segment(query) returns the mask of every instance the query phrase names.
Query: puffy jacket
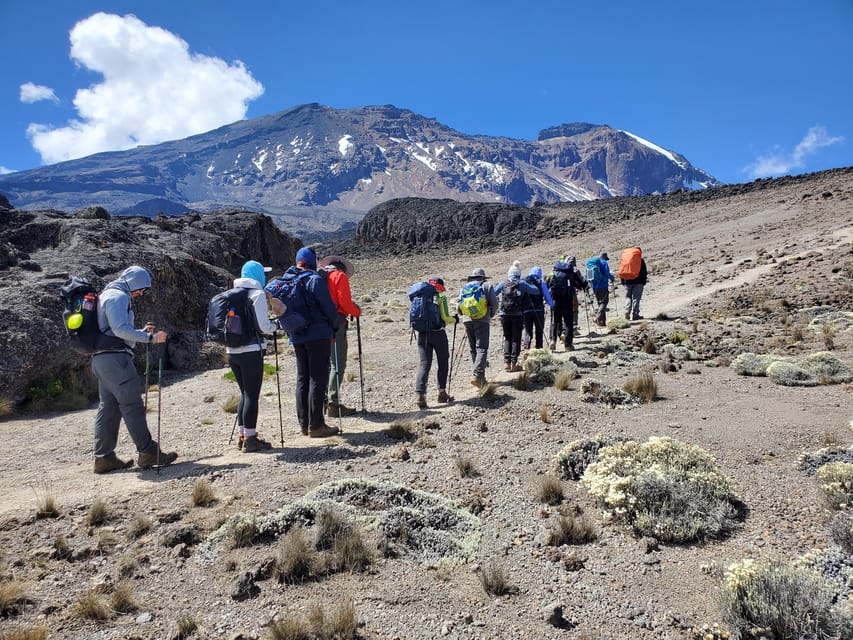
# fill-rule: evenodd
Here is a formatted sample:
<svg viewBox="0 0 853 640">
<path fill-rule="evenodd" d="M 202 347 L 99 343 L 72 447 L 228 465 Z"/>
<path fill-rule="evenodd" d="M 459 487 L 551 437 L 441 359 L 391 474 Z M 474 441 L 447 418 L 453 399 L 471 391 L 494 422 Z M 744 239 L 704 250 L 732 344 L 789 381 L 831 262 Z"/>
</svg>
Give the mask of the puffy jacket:
<svg viewBox="0 0 853 640">
<path fill-rule="evenodd" d="M 325 269 L 330 294 L 339 314 L 344 317 L 349 316 L 360 317 L 360 308 L 352 300 L 349 279 L 345 272 L 333 265 L 329 265 Z"/>
<path fill-rule="evenodd" d="M 602 283 L 597 284 L 591 281 L 590 283 L 593 289 L 605 289 L 609 288 L 609 282 L 615 282 L 615 278 L 611 273 L 608 262 L 599 257 L 592 259 L 599 264 L 601 270 L 605 277 Z"/>
<path fill-rule="evenodd" d="M 525 297 L 524 304 L 524 312 L 540 311 L 544 311 L 544 305 L 547 303 L 550 307 L 554 308 L 554 301 L 546 284 L 542 278 L 542 271 L 540 267 L 534 265 L 524 280 L 538 287 L 540 291 L 539 294 L 532 294 Z"/>
<path fill-rule="evenodd" d="M 267 297 L 259 281 L 253 278 L 240 278 L 234 279 L 233 286 L 248 289 L 248 298 L 252 304 L 256 320 L 256 326 L 259 332 L 259 342 L 255 342 L 239 347 L 226 347 L 226 353 L 231 354 L 237 354 L 266 349 L 266 342 L 263 335 L 271 335 L 277 330 L 277 325 L 269 319 L 269 308 L 267 302 Z"/>
<path fill-rule="evenodd" d="M 538 295 L 540 291 L 539 287 L 519 278 L 512 278 L 513 281 L 517 282 L 518 288 L 522 295 L 534 296 Z M 495 288 L 494 291 L 497 296 L 500 296 L 508 281 L 501 281 Z M 520 310 L 516 313 L 508 314 L 501 310 L 499 315 L 520 316 L 524 312 Z"/>
<path fill-rule="evenodd" d="M 289 336 L 290 344 L 296 344 L 323 339 L 331 339 L 338 326 L 339 316 L 336 305 L 332 299 L 326 279 L 314 271 L 311 276 L 305 278 L 304 283 L 305 302 L 308 308 L 308 317 L 309 325 L 303 330 Z M 290 266 L 282 277 L 282 280 L 293 280 L 305 271 L 295 266 Z"/>
</svg>

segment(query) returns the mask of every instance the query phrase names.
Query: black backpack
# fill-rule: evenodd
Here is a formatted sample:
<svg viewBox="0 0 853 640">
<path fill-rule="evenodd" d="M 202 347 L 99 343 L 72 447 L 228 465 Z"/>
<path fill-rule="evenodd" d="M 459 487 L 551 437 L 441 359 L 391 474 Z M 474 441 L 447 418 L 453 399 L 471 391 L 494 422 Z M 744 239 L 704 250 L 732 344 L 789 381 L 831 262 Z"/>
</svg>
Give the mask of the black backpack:
<svg viewBox="0 0 853 640">
<path fill-rule="evenodd" d="M 549 285 L 549 289 L 553 298 L 563 300 L 572 294 L 572 287 L 573 283 L 570 277 L 570 266 L 564 262 L 559 262 L 554 265 L 554 274 Z"/>
<path fill-rule="evenodd" d="M 88 280 L 80 277 L 72 276 L 60 288 L 60 297 L 63 302 L 63 323 L 65 327 L 68 345 L 71 349 L 81 354 L 90 355 L 100 351 L 125 349 L 128 345 L 120 338 L 104 334 L 100 329 L 97 316 L 98 302 L 98 293 Z"/>
<path fill-rule="evenodd" d="M 500 308 L 506 314 L 515 314 L 520 313 L 523 309 L 523 294 L 519 289 L 519 282 L 515 280 L 507 280 L 504 284 L 501 293 L 501 301 Z"/>
<path fill-rule="evenodd" d="M 426 332 L 444 328 L 444 323 L 441 318 L 438 305 L 435 301 L 436 289 L 430 284 L 426 282 L 421 282 L 413 284 L 407 293 L 411 302 L 409 318 L 412 329 L 418 332 Z"/>
<path fill-rule="evenodd" d="M 205 338 L 228 347 L 241 347 L 255 342 L 259 342 L 254 309 L 249 299 L 249 290 L 242 287 L 235 287 L 214 296 L 209 303 L 207 324 Z"/>
<path fill-rule="evenodd" d="M 524 301 L 523 308 L 525 311 L 539 309 L 543 309 L 544 307 L 543 295 L 541 291 L 541 282 L 540 278 L 534 275 L 528 275 L 523 279 L 537 288 L 537 294 L 528 294 L 523 296 Z"/>
</svg>

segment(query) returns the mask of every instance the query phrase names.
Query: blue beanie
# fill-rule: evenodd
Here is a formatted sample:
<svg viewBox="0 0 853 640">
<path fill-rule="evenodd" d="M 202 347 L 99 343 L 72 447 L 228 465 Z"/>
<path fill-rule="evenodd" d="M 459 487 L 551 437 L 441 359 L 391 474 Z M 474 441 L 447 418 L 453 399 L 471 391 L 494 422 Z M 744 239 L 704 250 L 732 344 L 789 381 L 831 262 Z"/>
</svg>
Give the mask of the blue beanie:
<svg viewBox="0 0 853 640">
<path fill-rule="evenodd" d="M 303 247 L 296 253 L 296 266 L 303 265 L 311 269 L 316 269 L 317 262 L 316 259 L 316 254 L 312 248 L 308 247 Z"/>
<path fill-rule="evenodd" d="M 258 261 L 250 260 L 243 265 L 241 272 L 241 277 L 246 278 L 254 279 L 263 287 L 266 282 L 265 269 Z"/>
</svg>

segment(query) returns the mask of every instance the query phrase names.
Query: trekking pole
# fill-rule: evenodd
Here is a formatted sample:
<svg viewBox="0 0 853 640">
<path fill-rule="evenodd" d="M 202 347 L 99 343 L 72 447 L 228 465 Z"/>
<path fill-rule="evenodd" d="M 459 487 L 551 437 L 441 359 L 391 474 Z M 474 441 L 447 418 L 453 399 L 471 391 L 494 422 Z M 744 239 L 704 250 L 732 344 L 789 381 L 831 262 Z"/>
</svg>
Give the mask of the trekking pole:
<svg viewBox="0 0 853 640">
<path fill-rule="evenodd" d="M 235 415 L 234 423 L 232 427 L 231 435 L 230 435 L 228 443 L 229 445 L 232 443 L 238 420 L 238 415 Z"/>
<path fill-rule="evenodd" d="M 280 431 L 281 447 L 283 448 L 284 444 L 283 439 L 283 423 L 281 401 L 279 366 L 277 340 L 277 330 L 273 334 L 274 342 L 275 360 L 276 374 L 277 390 Z M 232 431 L 232 437 L 233 435 L 233 429 Z M 236 420 L 235 425 L 236 427 Z"/>
<path fill-rule="evenodd" d="M 584 292 L 584 306 L 587 324 L 588 326 L 588 336 L 591 332 L 591 328 L 589 316 L 589 308 L 591 301 L 589 291 L 585 289 Z"/>
<path fill-rule="evenodd" d="M 362 346 L 360 326 L 360 316 L 356 316 L 357 339 L 359 360 L 359 373 L 361 392 L 361 405 L 362 413 L 365 413 L 365 398 L 362 351 Z"/>
<path fill-rule="evenodd" d="M 145 410 L 147 413 L 148 401 L 149 384 L 150 362 L 150 339 L 146 344 L 146 358 L 145 375 L 145 387 L 144 404 Z"/>
<path fill-rule="evenodd" d="M 160 347 L 158 353 L 159 356 L 158 361 L 158 400 L 157 423 L 157 474 L 160 475 L 160 464 L 161 444 L 160 440 L 161 436 L 161 410 L 162 404 L 161 400 L 162 394 L 162 382 L 163 360 L 163 347 Z"/>
<path fill-rule="evenodd" d="M 332 337 L 332 347 L 334 351 L 335 369 L 334 373 L 335 377 L 337 394 L 338 422 L 338 427 L 339 433 L 343 433 L 342 428 L 342 415 L 341 408 L 340 385 L 339 366 L 337 346 L 336 338 Z"/>
<path fill-rule="evenodd" d="M 458 321 L 454 323 L 453 335 L 453 339 L 451 352 L 450 359 L 450 365 L 448 375 L 448 381 L 447 383 L 449 389 L 452 381 L 453 368 L 456 344 L 457 334 L 457 329 Z"/>
</svg>

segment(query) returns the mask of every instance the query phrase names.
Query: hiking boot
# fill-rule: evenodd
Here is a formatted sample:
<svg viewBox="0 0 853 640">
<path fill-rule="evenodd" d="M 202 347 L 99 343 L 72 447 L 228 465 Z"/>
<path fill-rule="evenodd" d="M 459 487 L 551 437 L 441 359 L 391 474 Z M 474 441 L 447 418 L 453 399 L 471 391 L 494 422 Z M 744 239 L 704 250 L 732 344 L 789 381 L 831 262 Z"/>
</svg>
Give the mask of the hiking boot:
<svg viewBox="0 0 853 640">
<path fill-rule="evenodd" d="M 237 450 L 242 451 L 244 444 L 245 438 L 243 435 L 239 435 L 237 441 Z"/>
<path fill-rule="evenodd" d="M 574 336 L 579 336 L 581 335 L 581 331 L 579 327 L 575 327 L 574 330 Z"/>
<path fill-rule="evenodd" d="M 351 416 L 357 413 L 357 409 L 348 407 L 342 404 L 329 403 L 326 412 L 327 417 L 337 418 L 339 415 L 339 410 L 341 417 Z"/>
<path fill-rule="evenodd" d="M 470 384 L 478 388 L 480 388 L 486 385 L 486 381 L 484 376 L 476 376 L 470 380 Z"/>
<path fill-rule="evenodd" d="M 633 318 L 633 320 L 642 320 L 645 318 L 641 315 L 634 315 Z"/>
<path fill-rule="evenodd" d="M 324 424 L 317 427 L 310 428 L 308 432 L 308 436 L 312 438 L 319 438 L 328 437 L 334 435 L 338 433 L 338 429 Z"/>
<path fill-rule="evenodd" d="M 418 409 L 423 409 L 427 408 L 427 402 L 425 393 L 416 393 L 416 399 L 415 404 Z"/>
<path fill-rule="evenodd" d="M 515 372 L 519 372 L 523 370 L 523 367 L 516 363 L 512 363 L 510 371 Z"/>
<path fill-rule="evenodd" d="M 309 432 L 307 425 L 303 425 L 300 427 L 301 431 L 302 435 L 303 435 L 307 436 Z"/>
<path fill-rule="evenodd" d="M 627 312 L 624 314 L 624 318 L 627 320 L 630 320 L 630 314 L 631 313 Z"/>
<path fill-rule="evenodd" d="M 271 443 L 262 439 L 257 436 L 250 436 L 245 438 L 243 449 L 242 449 L 244 453 L 254 452 L 264 450 L 268 450 L 272 448 Z"/>
<path fill-rule="evenodd" d="M 125 461 L 118 458 L 113 452 L 105 456 L 96 457 L 94 461 L 94 474 L 103 474 L 115 470 L 129 468 L 133 466 L 133 459 Z"/>
<path fill-rule="evenodd" d="M 143 469 L 147 469 L 158 466 L 158 455 L 156 450 L 151 453 L 139 453 L 138 460 L 138 466 Z M 160 451 L 159 458 L 159 466 L 162 467 L 169 466 L 177 459 L 178 455 L 176 452 L 168 452 Z"/>
<path fill-rule="evenodd" d="M 451 401 L 452 399 L 447 393 L 445 390 L 439 390 L 439 392 L 437 398 L 437 402 L 442 403 L 447 403 Z"/>
<path fill-rule="evenodd" d="M 509 362 L 505 362 L 504 370 L 507 372 L 513 371 L 512 370 L 512 364 Z"/>
</svg>

